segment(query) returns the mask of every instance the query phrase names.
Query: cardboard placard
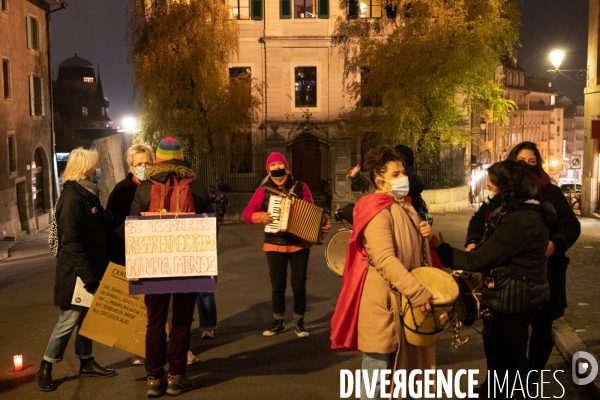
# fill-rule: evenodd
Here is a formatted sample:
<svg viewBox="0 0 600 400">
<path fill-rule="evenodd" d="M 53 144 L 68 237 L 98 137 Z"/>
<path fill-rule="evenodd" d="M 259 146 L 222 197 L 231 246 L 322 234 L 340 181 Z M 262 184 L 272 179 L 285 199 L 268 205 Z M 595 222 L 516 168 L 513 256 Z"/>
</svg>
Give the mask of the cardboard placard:
<svg viewBox="0 0 600 400">
<path fill-rule="evenodd" d="M 163 278 L 213 276 L 218 275 L 217 261 L 216 218 L 205 214 L 194 214 L 192 215 L 171 215 L 127 217 L 125 224 L 126 260 L 126 276 L 128 280 L 136 280 L 146 278 Z"/>
<path fill-rule="evenodd" d="M 102 344 L 120 349 L 145 357 L 145 343 L 147 320 L 146 308 L 143 295 L 130 295 L 128 289 L 128 282 L 126 278 L 125 267 L 110 262 L 102 280 L 80 330 L 80 334 Z"/>
</svg>

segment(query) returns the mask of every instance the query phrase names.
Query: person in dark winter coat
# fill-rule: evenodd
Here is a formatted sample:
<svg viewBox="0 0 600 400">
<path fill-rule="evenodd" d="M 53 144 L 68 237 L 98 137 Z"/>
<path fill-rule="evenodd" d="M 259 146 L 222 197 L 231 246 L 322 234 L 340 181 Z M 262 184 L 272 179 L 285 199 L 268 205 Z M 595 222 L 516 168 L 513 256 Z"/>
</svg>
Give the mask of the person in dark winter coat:
<svg viewBox="0 0 600 400">
<path fill-rule="evenodd" d="M 445 266 L 452 269 L 484 273 L 484 287 L 482 292 L 481 307 L 490 311 L 490 319 L 484 319 L 483 341 L 489 371 L 495 372 L 501 381 L 508 374 L 508 387 L 512 387 L 517 371 L 521 377 L 527 377 L 531 367 L 527 354 L 529 327 L 534 315 L 548 301 L 550 296 L 546 271 L 547 260 L 546 256 L 549 234 L 548 226 L 554 223 L 555 211 L 549 203 L 541 203 L 535 199 L 539 185 L 538 176 L 526 163 L 507 160 L 493 165 L 489 168 L 487 188 L 494 195 L 490 201 L 497 205 L 487 225 L 483 238 L 475 248 L 468 252 L 454 248 L 443 242 L 443 237 L 431 239 L 430 246 L 437 251 L 439 257 Z"/>
<path fill-rule="evenodd" d="M 122 228 L 125 220 L 129 213 L 134 199 L 135 193 L 140 183 L 146 180 L 146 169 L 154 164 L 154 154 L 150 146 L 146 144 L 134 144 L 127 151 L 126 158 L 129 168 L 129 172 L 126 177 L 115 185 L 108 199 L 106 210 L 115 213 L 118 219 L 117 226 L 112 227 L 107 233 L 108 249 L 108 255 L 110 261 L 123 266 L 125 265 L 125 249 L 124 232 Z"/>
<path fill-rule="evenodd" d="M 75 354 L 80 360 L 79 373 L 80 377 L 97 376 L 107 377 L 116 375 L 115 370 L 103 368 L 96 363 L 92 354 L 92 340 L 79 335 L 80 327 L 89 308 L 71 304 L 78 276 L 83 282 L 85 290 L 92 294 L 96 292 L 108 264 L 106 252 L 105 229 L 105 213 L 99 199 L 99 190 L 95 182 L 99 176 L 98 163 L 98 154 L 94 151 L 90 151 L 79 148 L 71 152 L 63 175 L 64 187 L 56 208 L 56 217 L 59 241 L 54 290 L 54 305 L 60 307 L 59 320 L 52 333 L 37 375 L 38 386 L 43 391 L 51 391 L 56 389 L 52 379 L 52 365 L 61 361 L 72 333 L 75 330 Z"/>
<path fill-rule="evenodd" d="M 278 233 L 265 233 L 263 249 L 266 253 L 271 278 L 273 315 L 274 320 L 270 328 L 263 332 L 263 336 L 272 336 L 283 332 L 285 328 L 284 322 L 285 314 L 285 297 L 288 262 L 291 269 L 291 282 L 294 300 L 294 307 L 295 331 L 298 337 L 308 337 L 309 333 L 306 329 L 304 323 L 304 316 L 306 309 L 306 281 L 310 244 L 302 241 L 289 234 L 280 232 Z M 272 194 L 271 190 L 287 194 L 293 193 L 297 198 L 313 203 L 312 195 L 308 186 L 303 182 L 295 180 L 289 173 L 289 168 L 287 160 L 281 153 L 273 152 L 267 157 L 266 166 L 269 177 L 256 191 L 243 213 L 244 220 L 248 223 L 268 225 L 274 220 L 268 211 L 269 200 Z M 323 229 L 327 231 L 330 227 L 329 221 Z"/>
<path fill-rule="evenodd" d="M 170 341 L 168 356 L 169 370 L 166 385 L 166 394 L 171 395 L 178 395 L 194 388 L 194 382 L 185 376 L 190 342 L 190 335 L 196 301 L 197 293 L 169 293 L 165 294 L 145 294 L 145 303 L 147 308 L 148 320 L 146 336 L 146 361 L 145 366 L 147 374 L 148 397 L 160 397 L 165 391 L 164 367 L 167 361 L 166 325 L 170 300 L 173 299 L 172 328 L 169 335 Z M 170 136 L 160 142 L 156 152 L 156 164 L 146 169 L 147 180 L 141 183 L 136 191 L 134 200 L 131 206 L 130 216 L 139 216 L 143 212 L 157 210 L 150 210 L 153 181 L 164 183 L 171 179 L 181 180 L 187 178 L 195 179 L 189 185 L 192 193 L 195 214 L 213 213 L 214 209 L 206 186 L 194 178 L 195 174 L 184 160 L 180 142 Z"/>
<path fill-rule="evenodd" d="M 549 202 L 556 211 L 556 221 L 550 228 L 549 238 L 546 254 L 548 258 L 548 278 L 550 289 L 550 301 L 535 315 L 531 325 L 531 342 L 529 348 L 529 359 L 533 370 L 539 371 L 544 369 L 554 346 L 552 331 L 553 321 L 564 315 L 564 311 L 567 306 L 566 297 L 566 269 L 570 261 L 566 254 L 567 250 L 573 246 L 580 234 L 580 223 L 574 213 L 559 187 L 551 183 L 549 176 L 543 169 L 543 160 L 535 144 L 531 142 L 522 142 L 513 148 L 507 159 L 524 161 L 533 167 L 540 179 L 539 200 Z M 494 203 L 484 203 L 471 219 L 468 230 L 466 246 L 467 251 L 475 247 L 483 237 L 485 224 L 494 210 Z"/>
</svg>

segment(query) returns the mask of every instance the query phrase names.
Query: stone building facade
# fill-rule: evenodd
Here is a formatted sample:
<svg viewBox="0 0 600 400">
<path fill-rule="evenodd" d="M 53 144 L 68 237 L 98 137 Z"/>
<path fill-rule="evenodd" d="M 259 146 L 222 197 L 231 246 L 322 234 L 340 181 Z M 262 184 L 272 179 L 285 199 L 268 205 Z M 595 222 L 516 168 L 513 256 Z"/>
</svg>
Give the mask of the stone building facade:
<svg viewBox="0 0 600 400">
<path fill-rule="evenodd" d="M 0 239 L 12 238 L 29 233 L 35 233 L 49 224 L 53 205 L 52 162 L 52 131 L 48 26 L 50 7 L 66 5 L 60 0 L 2 0 L 0 14 L 0 54 L 2 61 L 0 116 Z"/>
</svg>

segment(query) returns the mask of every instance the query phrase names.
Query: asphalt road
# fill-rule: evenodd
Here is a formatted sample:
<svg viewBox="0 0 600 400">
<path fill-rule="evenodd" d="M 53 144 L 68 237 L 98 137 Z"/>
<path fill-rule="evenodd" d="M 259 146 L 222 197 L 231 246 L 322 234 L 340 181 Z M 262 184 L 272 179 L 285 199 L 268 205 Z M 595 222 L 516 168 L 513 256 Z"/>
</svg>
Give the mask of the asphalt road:
<svg viewBox="0 0 600 400">
<path fill-rule="evenodd" d="M 260 250 L 262 239 L 261 227 L 244 225 L 227 225 L 222 228 L 219 239 L 219 289 L 217 293 L 218 325 L 215 340 L 200 340 L 198 332 L 194 329 L 191 346 L 202 361 L 189 367 L 188 374 L 197 383 L 197 389 L 180 397 L 184 399 L 208 398 L 213 399 L 340 399 L 340 369 L 354 370 L 360 367 L 361 354 L 337 352 L 329 349 L 329 323 L 341 284 L 341 279 L 329 270 L 324 260 L 324 246 L 311 249 L 308 283 L 308 308 L 305 323 L 312 336 L 305 339 L 297 338 L 293 331 L 291 288 L 288 288 L 287 332 L 270 338 L 263 337 L 261 332 L 271 324 L 270 287 L 265 257 Z M 52 304 L 55 261 L 43 240 L 15 245 L 11 250 L 11 258 L 0 262 L 0 399 L 146 399 L 145 368 L 130 366 L 130 354 L 98 344 L 94 344 L 94 354 L 100 364 L 118 369 L 118 376 L 106 379 L 77 377 L 78 365 L 70 343 L 62 363 L 55 365 L 53 377 L 58 383 L 58 391 L 44 394 L 37 389 L 35 375 L 52 329 L 57 321 L 58 311 Z M 446 330 L 437 346 L 438 369 L 479 369 L 483 378 L 485 363 L 480 335 L 471 327 L 461 332 L 462 337 L 470 336 L 470 340 L 455 353 L 450 350 L 451 330 Z M 569 367 L 555 351 L 548 367 L 566 371 L 557 375 L 564 389 L 555 381 L 544 386 L 544 396 L 569 399 L 589 399 L 587 392 L 572 383 Z M 462 246 L 469 212 L 435 216 L 434 231 L 442 230 L 447 241 L 458 246 Z M 13 372 L 12 357 L 16 354 L 23 354 L 25 369 L 20 372 Z M 340 228 L 335 223 L 332 232 Z"/>
</svg>

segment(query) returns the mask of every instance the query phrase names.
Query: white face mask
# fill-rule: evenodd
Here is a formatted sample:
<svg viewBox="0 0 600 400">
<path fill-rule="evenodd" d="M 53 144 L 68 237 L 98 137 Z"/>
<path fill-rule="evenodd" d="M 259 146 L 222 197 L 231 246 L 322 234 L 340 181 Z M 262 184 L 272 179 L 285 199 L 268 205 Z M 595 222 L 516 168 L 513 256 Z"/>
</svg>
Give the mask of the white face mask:
<svg viewBox="0 0 600 400">
<path fill-rule="evenodd" d="M 483 194 L 483 202 L 485 203 L 489 203 L 489 202 L 495 195 L 495 193 L 487 189 L 484 189 Z"/>
<path fill-rule="evenodd" d="M 409 191 L 409 181 L 408 176 L 404 176 L 390 181 L 384 179 L 380 179 L 387 182 L 391 183 L 391 190 L 389 190 L 389 193 L 396 198 L 400 199 L 405 197 Z"/>
<path fill-rule="evenodd" d="M 146 178 L 146 167 L 145 165 L 143 166 L 136 166 L 135 169 L 135 174 L 136 178 L 140 181 L 144 181 Z"/>
</svg>

